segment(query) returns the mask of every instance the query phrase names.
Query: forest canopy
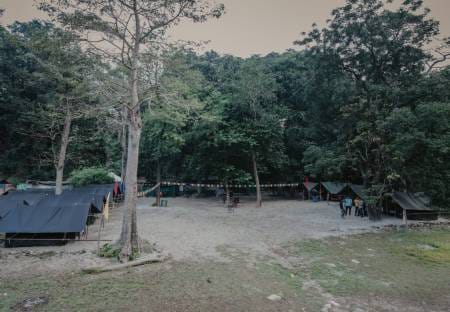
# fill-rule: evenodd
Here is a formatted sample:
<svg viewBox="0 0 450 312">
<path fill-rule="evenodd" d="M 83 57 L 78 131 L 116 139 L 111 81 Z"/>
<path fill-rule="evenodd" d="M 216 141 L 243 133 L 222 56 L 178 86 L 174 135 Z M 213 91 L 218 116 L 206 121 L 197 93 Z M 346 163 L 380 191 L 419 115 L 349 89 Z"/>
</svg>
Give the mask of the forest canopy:
<svg viewBox="0 0 450 312">
<path fill-rule="evenodd" d="M 145 70 L 141 71 L 142 127 L 138 174 L 151 182 L 160 177 L 171 181 L 254 183 L 255 170 L 262 183 L 301 182 L 306 177 L 319 181 L 339 181 L 363 184 L 374 193 L 395 190 L 429 193 L 437 205 L 450 207 L 450 68 L 447 63 L 449 40 L 443 40 L 437 49 L 429 49 L 439 41 L 439 23 L 431 18 L 421 1 L 407 0 L 395 9 L 386 6 L 386 0 L 348 0 L 345 5 L 334 10 L 323 30 L 315 26 L 300 38 L 294 38 L 297 48 L 283 53 L 272 53 L 265 56 L 256 55 L 245 59 L 212 51 L 200 54 L 187 47 L 172 44 L 161 51 L 151 51 L 140 60 Z M 1 178 L 38 179 L 55 179 L 58 163 L 58 151 L 69 110 L 71 115 L 64 179 L 84 168 L 102 168 L 119 173 L 123 170 L 123 127 L 120 104 L 130 96 L 120 88 L 125 79 L 123 69 L 89 53 L 73 33 L 47 21 L 35 21 L 0 27 L 0 174 Z"/>
</svg>

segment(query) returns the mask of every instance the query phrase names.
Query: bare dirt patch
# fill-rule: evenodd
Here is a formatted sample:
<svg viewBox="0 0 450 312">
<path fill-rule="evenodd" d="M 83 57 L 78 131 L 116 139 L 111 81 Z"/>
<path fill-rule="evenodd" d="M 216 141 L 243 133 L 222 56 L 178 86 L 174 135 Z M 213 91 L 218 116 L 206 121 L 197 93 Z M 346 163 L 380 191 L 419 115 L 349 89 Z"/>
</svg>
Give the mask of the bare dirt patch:
<svg viewBox="0 0 450 312">
<path fill-rule="evenodd" d="M 169 198 L 169 207 L 151 207 L 152 199 L 143 199 L 139 201 L 139 224 L 141 235 L 147 239 L 156 242 L 165 250 L 170 253 L 178 260 L 200 260 L 206 258 L 211 258 L 217 260 L 225 260 L 217 248 L 221 246 L 230 246 L 249 253 L 253 256 L 276 256 L 276 247 L 287 241 L 352 234 L 375 230 L 375 228 L 390 224 L 400 224 L 401 220 L 394 218 L 386 218 L 377 223 L 371 222 L 366 218 L 350 216 L 345 219 L 340 219 L 338 203 L 314 202 L 307 201 L 266 199 L 261 208 L 255 208 L 253 198 L 241 198 L 242 204 L 232 213 L 228 213 L 221 201 L 214 198 L 208 199 Z"/>
</svg>

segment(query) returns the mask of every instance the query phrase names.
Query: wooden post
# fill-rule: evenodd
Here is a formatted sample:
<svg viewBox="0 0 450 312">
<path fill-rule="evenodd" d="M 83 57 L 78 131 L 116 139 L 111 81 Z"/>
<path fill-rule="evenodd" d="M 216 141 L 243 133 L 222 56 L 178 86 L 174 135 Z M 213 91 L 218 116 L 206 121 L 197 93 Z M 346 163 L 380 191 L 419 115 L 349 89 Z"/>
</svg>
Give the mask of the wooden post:
<svg viewBox="0 0 450 312">
<path fill-rule="evenodd" d="M 102 215 L 100 220 L 98 232 L 97 249 L 97 255 L 100 255 L 100 245 L 101 233 L 102 225 L 104 224 L 103 219 L 104 221 L 104 215 Z"/>
<path fill-rule="evenodd" d="M 407 225 L 407 216 L 406 209 L 403 209 L 403 222 L 406 227 Z"/>
</svg>

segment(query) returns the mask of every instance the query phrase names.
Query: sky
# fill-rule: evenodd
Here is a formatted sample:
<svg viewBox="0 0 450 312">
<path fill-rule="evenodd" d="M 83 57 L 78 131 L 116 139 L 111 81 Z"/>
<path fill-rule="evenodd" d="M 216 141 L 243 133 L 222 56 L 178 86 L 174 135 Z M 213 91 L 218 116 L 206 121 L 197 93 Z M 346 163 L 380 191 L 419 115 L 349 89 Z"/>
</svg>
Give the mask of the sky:
<svg viewBox="0 0 450 312">
<path fill-rule="evenodd" d="M 221 0 L 220 2 L 225 4 L 226 14 L 218 20 L 213 20 L 200 24 L 185 22 L 172 29 L 170 33 L 173 39 L 200 41 L 208 41 L 203 50 L 215 50 L 220 53 L 246 57 L 255 54 L 264 55 L 273 51 L 281 52 L 293 47 L 292 42 L 299 38 L 301 33 L 309 31 L 314 22 L 322 26 L 330 16 L 331 10 L 343 4 L 345 0 Z M 45 15 L 34 7 L 33 0 L 0 0 L 0 8 L 7 9 L 1 20 L 1 24 L 8 24 L 16 20 L 25 21 L 35 18 L 45 18 Z M 450 0 L 424 0 L 425 6 L 431 9 L 431 16 L 440 21 L 442 36 L 450 37 Z"/>
</svg>

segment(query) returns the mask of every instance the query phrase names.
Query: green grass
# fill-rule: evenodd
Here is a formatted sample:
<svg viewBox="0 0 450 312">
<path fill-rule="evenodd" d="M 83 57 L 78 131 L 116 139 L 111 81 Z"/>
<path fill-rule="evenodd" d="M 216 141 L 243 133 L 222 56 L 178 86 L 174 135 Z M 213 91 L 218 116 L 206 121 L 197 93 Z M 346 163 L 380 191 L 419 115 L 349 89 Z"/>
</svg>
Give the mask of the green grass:
<svg viewBox="0 0 450 312">
<path fill-rule="evenodd" d="M 395 299 L 400 298 L 409 302 L 426 302 L 440 306 L 445 304 L 450 292 L 450 230 L 445 228 L 430 230 L 414 230 L 368 234 L 329 238 L 324 240 L 312 240 L 293 244 L 287 247 L 291 254 L 305 257 L 307 265 L 305 269 L 309 274 L 310 278 L 318 282 L 323 289 L 336 296 L 346 296 L 363 297 L 369 295 Z"/>
<path fill-rule="evenodd" d="M 449 304 L 450 282 L 450 228 L 440 228 L 431 230 L 415 230 L 357 235 L 296 242 L 284 247 L 289 257 L 300 259 L 290 270 L 281 266 L 273 259 L 249 259 L 249 255 L 229 248 L 221 250 L 224 256 L 229 255 L 230 263 L 205 262 L 201 263 L 189 263 L 173 262 L 143 266 L 121 271 L 93 275 L 77 273 L 55 274 L 31 277 L 13 277 L 0 281 L 0 311 L 9 311 L 18 307 L 24 299 L 42 297 L 48 298 L 48 304 L 36 307 L 35 311 L 106 311 L 254 311 L 297 311 L 300 306 L 306 311 L 319 311 L 328 300 L 325 294 L 329 294 L 347 304 L 343 307 L 350 310 L 371 298 L 380 298 L 386 302 L 397 304 L 401 311 L 407 311 L 403 303 L 418 307 L 426 306 L 430 309 L 445 311 Z M 285 300 L 274 303 L 265 298 L 272 294 L 281 294 Z M 316 284 L 320 287 L 308 287 Z"/>
</svg>

